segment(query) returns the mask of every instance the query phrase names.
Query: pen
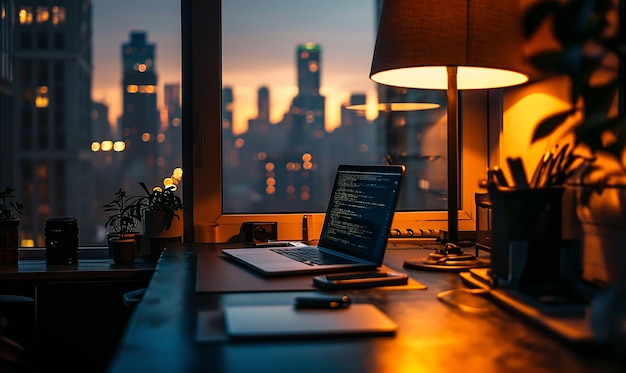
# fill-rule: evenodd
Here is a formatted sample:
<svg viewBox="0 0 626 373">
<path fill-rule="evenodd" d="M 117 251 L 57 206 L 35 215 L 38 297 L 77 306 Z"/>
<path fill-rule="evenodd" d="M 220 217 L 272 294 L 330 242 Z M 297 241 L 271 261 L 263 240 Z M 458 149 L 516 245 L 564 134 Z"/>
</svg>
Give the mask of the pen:
<svg viewBox="0 0 626 373">
<path fill-rule="evenodd" d="M 351 299 L 346 295 L 341 296 L 323 296 L 301 297 L 297 297 L 295 300 L 295 307 L 299 309 L 336 309 L 345 308 L 349 307 L 351 303 Z"/>
<path fill-rule="evenodd" d="M 518 157 L 514 158 L 508 156 L 507 161 L 509 166 L 511 175 L 514 180 L 516 189 L 528 189 L 529 185 L 527 180 L 525 171 L 522 159 Z"/>
<path fill-rule="evenodd" d="M 509 187 L 509 184 L 501 168 L 497 165 L 493 166 L 493 171 L 492 171 L 495 183 L 500 187 Z"/>
<path fill-rule="evenodd" d="M 546 167 L 551 161 L 553 152 L 547 151 L 541 158 L 539 162 L 531 179 L 530 184 L 532 187 L 537 188 L 541 186 L 543 178 L 543 174 L 548 171 L 548 175 L 550 170 L 546 171 Z"/>
</svg>

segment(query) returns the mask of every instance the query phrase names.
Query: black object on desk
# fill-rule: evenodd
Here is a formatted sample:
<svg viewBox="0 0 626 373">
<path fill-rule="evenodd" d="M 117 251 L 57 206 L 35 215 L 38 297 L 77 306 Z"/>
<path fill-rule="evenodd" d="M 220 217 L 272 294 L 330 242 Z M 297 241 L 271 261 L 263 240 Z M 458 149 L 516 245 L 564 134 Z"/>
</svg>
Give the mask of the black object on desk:
<svg viewBox="0 0 626 373">
<path fill-rule="evenodd" d="M 403 285 L 408 283 L 408 275 L 403 273 L 388 271 L 378 271 L 365 271 L 350 273 L 346 273 L 316 276 L 313 279 L 313 285 L 322 289 L 340 289 L 363 288 L 368 288 L 382 286 Z"/>
<path fill-rule="evenodd" d="M 294 306 L 298 309 L 340 309 L 349 307 L 351 303 L 351 299 L 346 295 L 340 296 L 324 295 L 322 296 L 318 296 L 296 297 Z"/>
</svg>

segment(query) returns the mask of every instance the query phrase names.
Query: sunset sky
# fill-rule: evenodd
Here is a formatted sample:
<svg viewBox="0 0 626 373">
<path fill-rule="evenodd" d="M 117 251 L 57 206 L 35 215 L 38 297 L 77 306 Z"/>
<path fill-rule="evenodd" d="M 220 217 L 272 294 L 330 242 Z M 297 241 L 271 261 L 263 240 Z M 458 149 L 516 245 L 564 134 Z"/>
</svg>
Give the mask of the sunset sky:
<svg viewBox="0 0 626 373">
<path fill-rule="evenodd" d="M 313 42 L 322 46 L 321 94 L 326 96 L 327 130 L 339 125 L 340 104 L 347 102 L 351 93 L 368 93 L 368 101 L 375 99 L 375 85 L 368 78 L 375 37 L 374 24 L 374 0 L 262 0 L 223 0 L 223 85 L 232 87 L 235 95 L 235 132 L 246 130 L 248 119 L 256 116 L 256 92 L 260 86 L 267 85 L 270 91 L 272 121 L 280 120 L 297 92 L 296 84 L 295 51 L 298 44 Z M 113 124 L 121 112 L 121 44 L 129 40 L 130 32 L 136 30 L 147 31 L 149 42 L 156 44 L 156 65 L 159 85 L 158 106 L 162 106 L 162 86 L 167 83 L 180 82 L 180 2 L 175 0 L 93 0 L 94 67 L 93 100 L 105 102 L 110 107 L 109 119 Z"/>
</svg>

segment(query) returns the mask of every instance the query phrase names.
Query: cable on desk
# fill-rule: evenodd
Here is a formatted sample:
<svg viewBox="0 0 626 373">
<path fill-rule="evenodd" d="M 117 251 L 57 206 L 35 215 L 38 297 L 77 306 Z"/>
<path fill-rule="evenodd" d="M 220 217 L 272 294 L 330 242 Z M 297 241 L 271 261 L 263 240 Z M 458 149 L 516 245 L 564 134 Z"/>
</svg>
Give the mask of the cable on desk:
<svg viewBox="0 0 626 373">
<path fill-rule="evenodd" d="M 492 307 L 477 307 L 470 305 L 461 303 L 451 298 L 455 295 L 462 294 L 466 294 L 474 296 L 479 295 L 489 294 L 490 290 L 488 289 L 478 289 L 458 288 L 456 289 L 452 289 L 438 293 L 437 295 L 437 299 L 446 304 L 460 310 L 465 312 L 478 314 L 482 313 L 486 313 L 493 309 Z M 488 303 L 489 306 L 492 306 L 491 303 Z"/>
</svg>

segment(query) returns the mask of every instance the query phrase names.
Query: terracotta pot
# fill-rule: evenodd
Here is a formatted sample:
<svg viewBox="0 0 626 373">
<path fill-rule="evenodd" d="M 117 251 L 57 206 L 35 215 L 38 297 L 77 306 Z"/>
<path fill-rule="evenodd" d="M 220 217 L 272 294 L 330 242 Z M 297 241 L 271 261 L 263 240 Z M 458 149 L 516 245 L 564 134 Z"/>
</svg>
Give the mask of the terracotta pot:
<svg viewBox="0 0 626 373">
<path fill-rule="evenodd" d="M 110 254 L 115 263 L 123 265 L 131 264 L 134 260 L 135 256 L 135 237 L 123 237 L 121 238 L 113 238 L 109 239 L 109 246 Z"/>
<path fill-rule="evenodd" d="M 0 264 L 17 264 L 18 260 L 18 255 L 19 221 L 18 219 L 7 221 L 0 221 Z"/>
<path fill-rule="evenodd" d="M 131 232 L 123 234 L 123 238 L 131 238 L 135 240 L 135 255 L 137 256 L 139 252 L 141 245 L 141 234 L 138 232 Z M 110 241 L 112 239 L 120 238 L 120 233 L 114 232 L 107 232 L 107 242 L 109 243 L 108 248 L 108 252 L 110 257 L 112 258 L 111 248 Z"/>
</svg>

